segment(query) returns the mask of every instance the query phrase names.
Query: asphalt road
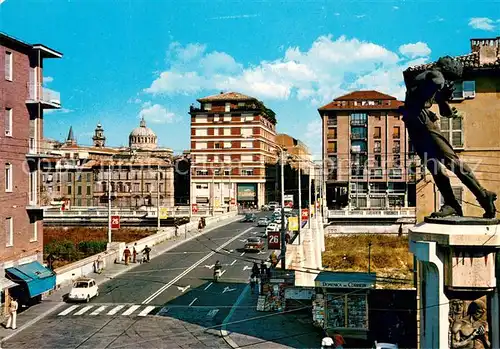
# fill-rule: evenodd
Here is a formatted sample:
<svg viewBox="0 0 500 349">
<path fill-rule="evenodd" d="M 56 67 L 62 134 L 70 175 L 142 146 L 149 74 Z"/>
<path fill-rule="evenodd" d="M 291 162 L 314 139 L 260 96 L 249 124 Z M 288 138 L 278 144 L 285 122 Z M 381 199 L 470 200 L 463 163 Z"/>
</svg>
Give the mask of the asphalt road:
<svg viewBox="0 0 500 349">
<path fill-rule="evenodd" d="M 236 222 L 217 229 L 181 245 L 107 282 L 99 287 L 100 295 L 87 304 L 67 304 L 3 344 L 3 348 L 116 348 L 128 347 L 171 348 L 228 347 L 223 339 L 210 333 L 207 329 L 218 330 L 247 283 L 253 261 L 267 258 L 269 253 L 244 253 L 240 250 L 248 237 L 261 235 L 264 228 L 257 228 L 256 224 Z M 223 274 L 218 283 L 213 283 L 213 266 L 218 259 L 223 264 Z"/>
</svg>

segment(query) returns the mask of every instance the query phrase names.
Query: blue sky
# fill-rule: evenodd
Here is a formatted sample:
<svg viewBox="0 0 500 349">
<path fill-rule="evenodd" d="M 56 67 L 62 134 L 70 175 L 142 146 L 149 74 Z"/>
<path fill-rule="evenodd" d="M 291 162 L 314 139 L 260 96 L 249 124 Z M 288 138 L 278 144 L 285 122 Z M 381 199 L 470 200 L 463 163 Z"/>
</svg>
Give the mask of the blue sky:
<svg viewBox="0 0 500 349">
<path fill-rule="evenodd" d="M 46 86 L 60 92 L 64 109 L 45 115 L 45 137 L 62 140 L 72 124 L 79 144 L 90 144 L 93 130 L 98 120 L 103 124 L 109 145 L 127 145 L 129 132 L 138 125 L 140 115 L 144 115 L 150 127 L 157 133 L 160 144 L 180 152 L 189 147 L 189 105 L 201 97 L 223 91 L 237 91 L 258 97 L 278 114 L 278 131 L 287 133 L 306 142 L 314 152 L 319 152 L 321 143 L 318 107 L 343 94 L 356 89 L 375 89 L 402 98 L 404 92 L 401 72 L 407 66 L 433 60 L 444 54 L 456 55 L 469 53 L 469 38 L 494 37 L 499 35 L 500 4 L 496 1 L 454 1 L 257 1 L 78 0 L 0 0 L 0 30 L 30 43 L 42 43 L 63 53 L 63 59 L 45 61 Z"/>
</svg>

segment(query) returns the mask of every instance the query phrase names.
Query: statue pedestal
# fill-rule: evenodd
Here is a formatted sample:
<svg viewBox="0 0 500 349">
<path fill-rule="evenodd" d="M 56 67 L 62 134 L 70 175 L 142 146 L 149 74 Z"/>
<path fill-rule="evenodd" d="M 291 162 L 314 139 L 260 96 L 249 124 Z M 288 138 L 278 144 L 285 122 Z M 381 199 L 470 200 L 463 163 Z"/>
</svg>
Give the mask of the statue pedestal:
<svg viewBox="0 0 500 349">
<path fill-rule="evenodd" d="M 449 217 L 445 218 L 426 218 L 424 223 L 419 224 L 409 230 L 409 247 L 418 262 L 420 305 L 420 348 L 457 348 L 465 337 L 460 330 L 461 326 L 485 327 L 493 349 L 499 347 L 498 295 L 496 279 L 496 262 L 497 252 L 500 247 L 500 221 L 496 219 L 488 219 L 469 217 Z M 477 314 L 473 317 L 470 313 L 475 309 Z M 480 336 L 474 340 L 485 340 Z"/>
</svg>

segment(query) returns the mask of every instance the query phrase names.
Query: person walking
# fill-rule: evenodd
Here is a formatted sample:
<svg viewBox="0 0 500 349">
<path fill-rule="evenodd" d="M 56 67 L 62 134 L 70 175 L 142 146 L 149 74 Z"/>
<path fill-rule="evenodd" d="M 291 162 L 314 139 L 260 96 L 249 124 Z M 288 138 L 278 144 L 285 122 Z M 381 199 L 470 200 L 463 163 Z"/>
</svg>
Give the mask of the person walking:
<svg viewBox="0 0 500 349">
<path fill-rule="evenodd" d="M 17 326 L 16 321 L 17 323 L 17 317 L 18 303 L 15 298 L 12 298 L 9 305 L 9 316 L 7 322 L 6 328 L 11 328 L 15 330 Z"/>
<path fill-rule="evenodd" d="M 142 252 L 145 256 L 145 262 L 150 262 L 150 256 L 151 248 L 146 245 Z"/>
<path fill-rule="evenodd" d="M 334 338 L 335 348 L 338 349 L 343 349 L 343 347 L 346 343 L 344 339 L 341 334 L 337 331 L 335 331 L 334 333 L 333 340 Z"/>
<path fill-rule="evenodd" d="M 133 263 L 137 263 L 137 252 L 136 248 L 137 244 L 136 242 L 133 247 L 132 256 L 133 254 Z"/>
<path fill-rule="evenodd" d="M 128 247 L 127 245 L 124 251 L 125 263 L 125 265 L 128 265 L 130 260 L 131 252 Z"/>
<path fill-rule="evenodd" d="M 257 282 L 257 280 L 256 275 L 252 273 L 250 277 L 250 284 L 251 290 L 251 294 L 254 294 L 255 286 Z"/>
<path fill-rule="evenodd" d="M 259 267 L 256 262 L 253 263 L 252 272 L 253 274 L 258 275 L 260 274 L 260 270 Z"/>
</svg>

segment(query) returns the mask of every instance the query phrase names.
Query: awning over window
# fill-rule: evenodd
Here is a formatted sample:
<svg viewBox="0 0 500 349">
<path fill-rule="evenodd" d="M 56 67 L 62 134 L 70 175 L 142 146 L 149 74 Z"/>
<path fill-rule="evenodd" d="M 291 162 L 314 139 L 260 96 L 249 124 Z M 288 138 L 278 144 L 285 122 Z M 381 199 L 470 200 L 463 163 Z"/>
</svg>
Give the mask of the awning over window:
<svg viewBox="0 0 500 349">
<path fill-rule="evenodd" d="M 6 269 L 6 276 L 13 281 L 20 284 L 26 284 L 28 290 L 31 298 L 39 295 L 49 290 L 51 290 L 55 287 L 56 277 L 55 273 L 49 269 L 46 268 L 38 262 L 36 261 L 29 263 Z"/>
</svg>

